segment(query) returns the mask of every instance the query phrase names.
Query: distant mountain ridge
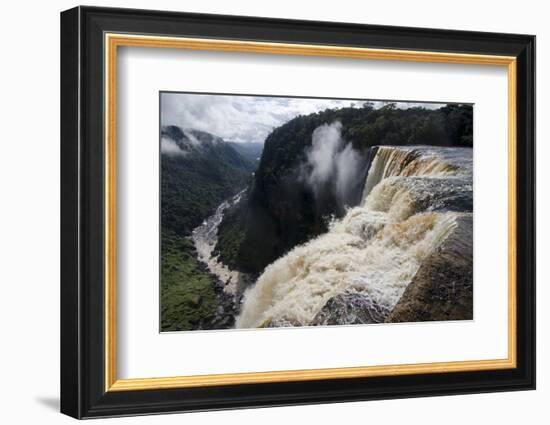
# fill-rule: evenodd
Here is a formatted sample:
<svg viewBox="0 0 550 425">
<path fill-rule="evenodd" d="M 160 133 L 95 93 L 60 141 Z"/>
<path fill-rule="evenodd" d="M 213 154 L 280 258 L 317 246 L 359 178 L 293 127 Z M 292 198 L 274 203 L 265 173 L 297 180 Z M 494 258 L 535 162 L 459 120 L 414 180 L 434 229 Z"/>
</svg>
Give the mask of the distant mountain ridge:
<svg viewBox="0 0 550 425">
<path fill-rule="evenodd" d="M 161 132 L 161 151 L 162 149 L 162 138 L 167 138 L 173 141 L 183 154 L 188 154 L 193 153 L 197 155 L 201 155 L 209 156 L 211 160 L 219 161 L 221 165 L 227 164 L 231 166 L 249 171 L 253 171 L 256 166 L 256 158 L 252 158 L 246 148 L 242 149 L 238 147 L 236 143 L 227 142 L 222 138 L 207 132 L 194 129 L 183 129 L 179 127 L 171 125 L 162 127 Z"/>
<path fill-rule="evenodd" d="M 228 142 L 237 152 L 250 161 L 256 165 L 258 165 L 263 151 L 264 144 L 262 143 L 245 142 L 243 143 L 232 142 Z"/>
</svg>

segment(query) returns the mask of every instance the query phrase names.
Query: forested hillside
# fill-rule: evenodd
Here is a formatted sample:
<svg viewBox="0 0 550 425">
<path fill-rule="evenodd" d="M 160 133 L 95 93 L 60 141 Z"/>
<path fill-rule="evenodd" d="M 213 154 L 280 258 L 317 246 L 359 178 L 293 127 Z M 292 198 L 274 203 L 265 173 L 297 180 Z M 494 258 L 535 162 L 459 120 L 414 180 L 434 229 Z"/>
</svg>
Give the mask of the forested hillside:
<svg viewBox="0 0 550 425">
<path fill-rule="evenodd" d="M 219 204 L 246 186 L 255 167 L 254 162 L 239 153 L 228 143 L 219 138 L 208 133 L 195 130 L 184 130 L 175 126 L 166 126 L 161 129 L 161 311 L 161 329 L 165 331 L 208 327 L 208 319 L 213 316 L 218 304 L 214 287 L 213 277 L 197 259 L 193 242 L 188 238 L 192 230 L 214 211 Z"/>
</svg>

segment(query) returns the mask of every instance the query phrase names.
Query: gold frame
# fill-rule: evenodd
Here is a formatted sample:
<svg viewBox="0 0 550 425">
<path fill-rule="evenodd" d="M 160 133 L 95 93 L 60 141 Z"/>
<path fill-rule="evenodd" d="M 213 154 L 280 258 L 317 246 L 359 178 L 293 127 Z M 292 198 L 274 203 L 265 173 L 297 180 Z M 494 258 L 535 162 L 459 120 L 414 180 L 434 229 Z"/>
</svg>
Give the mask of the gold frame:
<svg viewBox="0 0 550 425">
<path fill-rule="evenodd" d="M 516 341 L 516 288 L 517 283 L 516 268 L 517 237 L 516 220 L 517 215 L 516 206 L 516 62 L 516 57 L 419 51 L 362 48 L 319 45 L 272 43 L 262 42 L 151 36 L 106 33 L 104 41 L 105 51 L 105 190 L 105 374 L 105 391 L 125 391 L 261 383 L 404 375 L 423 373 L 438 373 L 491 370 L 515 368 L 517 364 Z M 500 66 L 507 67 L 508 77 L 508 356 L 504 359 L 355 367 L 205 375 L 134 379 L 117 379 L 116 366 L 116 208 L 116 129 L 117 63 L 117 49 L 121 46 L 239 52 L 334 57 L 362 59 Z"/>
</svg>

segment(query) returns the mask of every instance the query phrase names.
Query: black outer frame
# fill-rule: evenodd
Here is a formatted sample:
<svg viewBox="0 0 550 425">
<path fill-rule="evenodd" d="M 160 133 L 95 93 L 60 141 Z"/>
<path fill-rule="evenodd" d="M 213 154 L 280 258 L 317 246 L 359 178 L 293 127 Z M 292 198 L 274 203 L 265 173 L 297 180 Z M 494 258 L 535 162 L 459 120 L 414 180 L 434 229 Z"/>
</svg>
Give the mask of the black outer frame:
<svg viewBox="0 0 550 425">
<path fill-rule="evenodd" d="M 535 36 L 335 23 L 108 8 L 78 7 L 61 13 L 61 412 L 77 418 L 82 418 L 302 404 L 535 389 Z M 115 392 L 104 391 L 104 155 L 104 51 L 103 32 L 114 32 L 328 45 L 516 56 L 517 60 L 517 319 L 517 369 L 396 376 L 175 389 Z"/>
</svg>

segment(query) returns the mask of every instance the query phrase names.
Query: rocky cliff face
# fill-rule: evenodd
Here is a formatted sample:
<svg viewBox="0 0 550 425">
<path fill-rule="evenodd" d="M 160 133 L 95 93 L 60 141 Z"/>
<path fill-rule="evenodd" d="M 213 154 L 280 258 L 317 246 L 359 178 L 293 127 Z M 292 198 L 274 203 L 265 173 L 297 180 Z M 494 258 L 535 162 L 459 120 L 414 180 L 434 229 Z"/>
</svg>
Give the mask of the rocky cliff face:
<svg viewBox="0 0 550 425">
<path fill-rule="evenodd" d="M 385 322 L 410 322 L 456 320 L 473 320 L 473 231 L 472 214 L 467 214 L 457 219 L 457 225 L 454 230 L 436 251 L 424 260 L 420 268 Z"/>
<path fill-rule="evenodd" d="M 364 294 L 356 293 L 344 293 L 331 298 L 317 314 L 310 325 L 341 325 L 383 323 L 390 311 L 386 308 L 373 302 L 372 298 Z"/>
</svg>

